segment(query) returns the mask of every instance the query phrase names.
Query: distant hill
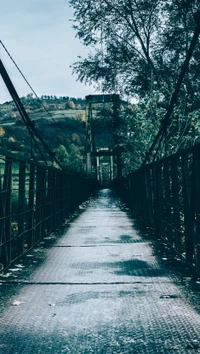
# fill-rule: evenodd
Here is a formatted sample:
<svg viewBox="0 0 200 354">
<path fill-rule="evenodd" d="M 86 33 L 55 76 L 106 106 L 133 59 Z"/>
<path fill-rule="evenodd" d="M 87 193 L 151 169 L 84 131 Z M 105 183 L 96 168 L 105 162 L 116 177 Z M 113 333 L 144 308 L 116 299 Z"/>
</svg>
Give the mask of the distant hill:
<svg viewBox="0 0 200 354">
<path fill-rule="evenodd" d="M 86 127 L 85 124 L 85 100 L 80 98 L 48 96 L 44 95 L 40 97 L 40 100 L 34 98 L 32 94 L 30 94 L 25 97 L 22 97 L 21 100 L 29 116 L 35 123 L 36 127 L 45 141 L 61 160 L 62 163 L 71 171 L 81 171 L 84 151 Z M 20 154 L 21 156 L 30 157 L 30 137 L 18 111 L 13 101 L 0 104 L 0 146 L 9 151 Z M 36 159 L 41 160 L 41 157 L 36 149 L 34 149 L 34 155 Z"/>
</svg>

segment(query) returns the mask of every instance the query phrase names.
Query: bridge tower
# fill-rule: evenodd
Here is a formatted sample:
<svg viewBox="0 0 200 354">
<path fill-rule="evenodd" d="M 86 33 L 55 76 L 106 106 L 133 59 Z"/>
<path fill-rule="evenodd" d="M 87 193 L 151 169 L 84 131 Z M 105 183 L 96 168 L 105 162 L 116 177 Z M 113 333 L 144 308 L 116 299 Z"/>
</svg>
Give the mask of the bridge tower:
<svg viewBox="0 0 200 354">
<path fill-rule="evenodd" d="M 90 95 L 86 96 L 86 130 L 87 128 L 86 137 L 85 164 L 85 172 L 87 176 L 91 176 L 96 177 L 100 184 L 101 185 L 108 185 L 115 177 L 119 177 L 122 175 L 121 158 L 121 153 L 119 145 L 119 140 L 118 133 L 120 126 L 119 115 L 120 99 L 119 95 L 115 94 L 103 94 L 101 95 Z M 107 104 L 112 104 L 112 118 L 111 116 L 112 124 L 111 132 L 112 138 L 112 142 L 107 142 L 106 146 L 98 146 L 98 143 L 96 141 L 96 133 L 94 130 L 94 125 L 96 117 L 93 108 L 97 107 L 103 104 L 104 106 Z M 104 134 L 108 133 L 107 128 Z"/>
</svg>

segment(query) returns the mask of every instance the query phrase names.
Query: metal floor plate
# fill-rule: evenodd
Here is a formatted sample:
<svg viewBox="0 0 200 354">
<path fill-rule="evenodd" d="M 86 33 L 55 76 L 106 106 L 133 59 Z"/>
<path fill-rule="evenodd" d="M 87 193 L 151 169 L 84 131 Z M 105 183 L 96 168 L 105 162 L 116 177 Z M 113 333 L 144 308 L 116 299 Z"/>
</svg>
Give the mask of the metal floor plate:
<svg viewBox="0 0 200 354">
<path fill-rule="evenodd" d="M 0 328 L 0 354 L 59 354 L 63 353 L 82 354 L 113 354 L 117 353 L 134 354 L 200 353 L 200 317 L 199 313 L 188 297 L 179 280 L 179 276 L 166 267 L 155 253 L 151 242 L 137 230 L 133 229 L 134 221 L 128 212 L 121 207 L 119 199 L 110 191 L 99 191 L 98 196 L 92 198 L 86 208 L 66 227 L 62 236 L 43 252 L 41 247 L 41 258 L 37 259 L 35 255 L 40 253 L 40 249 L 34 251 L 18 265 L 13 265 L 12 269 L 8 271 L 9 275 L 1 278 L 0 291 L 1 295 L 0 308 L 1 321 Z M 23 265 L 30 269 L 29 275 L 25 276 Z"/>
</svg>

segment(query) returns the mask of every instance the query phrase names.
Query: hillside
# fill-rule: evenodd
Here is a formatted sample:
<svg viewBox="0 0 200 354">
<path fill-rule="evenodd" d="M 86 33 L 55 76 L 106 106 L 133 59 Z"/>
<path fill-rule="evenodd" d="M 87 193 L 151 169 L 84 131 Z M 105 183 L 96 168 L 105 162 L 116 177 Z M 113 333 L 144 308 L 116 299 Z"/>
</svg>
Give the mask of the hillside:
<svg viewBox="0 0 200 354">
<path fill-rule="evenodd" d="M 66 97 L 46 96 L 42 96 L 40 100 L 34 99 L 32 95 L 28 95 L 27 97 L 22 97 L 21 99 L 26 110 L 44 140 L 48 145 L 56 154 L 59 159 L 66 168 L 72 171 L 81 171 L 84 151 L 85 139 L 85 100 Z M 9 151 L 20 154 L 21 156 L 30 157 L 31 145 L 29 135 L 20 115 L 12 101 L 0 105 L 0 146 Z M 36 149 L 33 148 L 34 159 L 41 160 L 41 157 Z"/>
</svg>

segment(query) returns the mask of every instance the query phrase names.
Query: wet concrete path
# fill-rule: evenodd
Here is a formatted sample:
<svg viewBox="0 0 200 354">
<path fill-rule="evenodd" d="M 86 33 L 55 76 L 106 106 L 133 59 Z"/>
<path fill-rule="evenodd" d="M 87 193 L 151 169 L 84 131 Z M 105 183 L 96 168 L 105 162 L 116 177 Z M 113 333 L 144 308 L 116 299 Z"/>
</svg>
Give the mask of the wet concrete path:
<svg viewBox="0 0 200 354">
<path fill-rule="evenodd" d="M 199 345 L 200 335 L 200 316 L 198 312 L 191 304 L 190 300 L 186 295 L 178 275 L 168 268 L 155 254 L 152 241 L 148 238 L 142 236 L 134 227 L 134 221 L 127 210 L 123 209 L 117 197 L 109 190 L 99 191 L 98 197 L 93 197 L 87 206 L 66 228 L 64 233 L 58 240 L 42 250 L 42 244 L 14 266 L 9 271 L 1 280 L 0 291 L 1 296 L 0 307 L 1 322 L 0 327 L 0 354 L 29 354 L 94 353 L 104 354 L 121 353 L 133 354 L 146 353 L 200 353 Z"/>
</svg>

